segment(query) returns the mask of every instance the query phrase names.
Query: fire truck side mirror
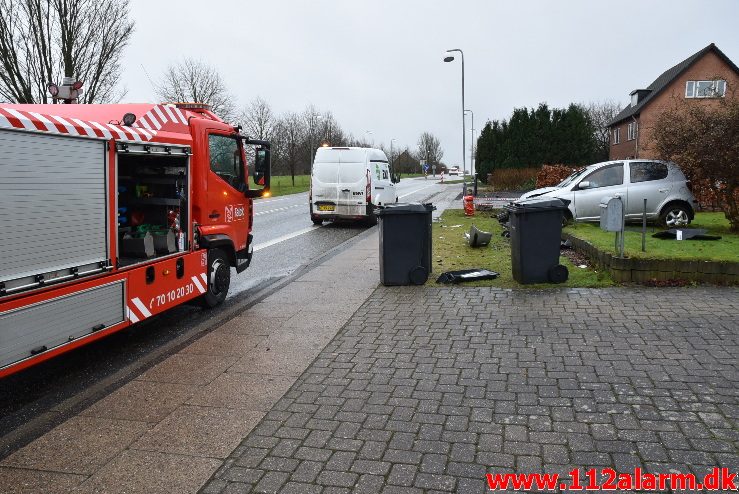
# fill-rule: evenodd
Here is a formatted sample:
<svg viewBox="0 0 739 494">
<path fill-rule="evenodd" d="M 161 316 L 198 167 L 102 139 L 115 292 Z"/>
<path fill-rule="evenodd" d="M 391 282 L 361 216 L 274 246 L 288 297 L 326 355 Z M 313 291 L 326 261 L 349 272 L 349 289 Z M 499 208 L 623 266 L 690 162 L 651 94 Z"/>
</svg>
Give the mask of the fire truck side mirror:
<svg viewBox="0 0 739 494">
<path fill-rule="evenodd" d="M 249 189 L 246 193 L 247 197 L 255 198 L 269 195 L 271 171 L 271 161 L 270 150 L 268 146 L 258 146 L 255 150 L 255 155 L 252 176 L 249 185 Z"/>
</svg>

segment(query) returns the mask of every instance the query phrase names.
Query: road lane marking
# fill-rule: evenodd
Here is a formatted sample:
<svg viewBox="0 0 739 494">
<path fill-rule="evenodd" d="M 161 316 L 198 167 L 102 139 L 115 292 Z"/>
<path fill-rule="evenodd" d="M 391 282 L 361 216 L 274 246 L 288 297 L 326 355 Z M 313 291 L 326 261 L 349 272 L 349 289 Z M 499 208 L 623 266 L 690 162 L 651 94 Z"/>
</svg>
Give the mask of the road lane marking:
<svg viewBox="0 0 739 494">
<path fill-rule="evenodd" d="M 268 198 L 260 198 L 254 202 L 255 205 L 283 201 L 297 198 L 297 196 L 307 195 L 307 192 L 300 192 L 302 193 L 290 194 L 284 197 Z"/>
<path fill-rule="evenodd" d="M 421 188 L 413 191 L 400 196 L 397 198 L 401 199 L 408 196 L 416 193 L 434 186 L 438 184 L 435 183 Z"/>
<path fill-rule="evenodd" d="M 288 210 L 292 208 L 305 206 L 304 205 L 303 203 L 298 203 L 300 204 L 296 204 L 275 209 L 264 211 L 255 212 L 253 216 L 257 216 L 276 212 L 280 212 Z"/>
<path fill-rule="evenodd" d="M 296 237 L 317 229 L 322 227 L 315 225 L 277 238 L 260 244 L 256 245 L 253 250 L 255 252 L 282 242 Z"/>
</svg>

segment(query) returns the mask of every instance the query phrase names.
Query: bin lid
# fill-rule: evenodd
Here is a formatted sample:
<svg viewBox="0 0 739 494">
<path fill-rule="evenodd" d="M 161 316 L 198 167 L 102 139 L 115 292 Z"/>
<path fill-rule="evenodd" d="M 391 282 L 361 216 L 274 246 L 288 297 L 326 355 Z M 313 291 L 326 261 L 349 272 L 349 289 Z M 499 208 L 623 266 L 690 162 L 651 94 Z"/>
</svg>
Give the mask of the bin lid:
<svg viewBox="0 0 739 494">
<path fill-rule="evenodd" d="M 379 207 L 375 213 L 379 216 L 409 214 L 427 214 L 435 210 L 437 208 L 430 203 L 421 204 L 423 203 L 395 203 L 388 205 Z"/>
<path fill-rule="evenodd" d="M 506 209 L 512 212 L 532 212 L 548 210 L 561 210 L 566 209 L 570 201 L 558 198 L 544 197 L 537 197 L 533 198 L 517 201 L 505 206 Z"/>
</svg>

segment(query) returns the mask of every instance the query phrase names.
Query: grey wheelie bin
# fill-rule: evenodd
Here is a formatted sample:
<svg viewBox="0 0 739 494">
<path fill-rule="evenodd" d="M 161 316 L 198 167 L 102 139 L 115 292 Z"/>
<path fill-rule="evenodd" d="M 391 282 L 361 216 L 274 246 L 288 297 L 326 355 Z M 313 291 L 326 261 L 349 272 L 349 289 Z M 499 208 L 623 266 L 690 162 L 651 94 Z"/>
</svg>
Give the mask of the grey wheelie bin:
<svg viewBox="0 0 739 494">
<path fill-rule="evenodd" d="M 513 279 L 522 284 L 541 283 L 547 282 L 560 283 L 566 281 L 568 277 L 568 271 L 566 267 L 559 264 L 561 234 L 563 214 L 569 202 L 555 198 L 533 198 L 515 202 L 505 207 L 510 212 L 510 236 Z"/>
<path fill-rule="evenodd" d="M 432 239 L 431 232 L 432 212 L 436 208 L 431 204 L 409 203 L 398 203 L 379 208 L 376 213 L 379 221 L 379 240 L 380 280 L 383 285 L 421 285 L 426 282 L 431 272 L 431 259 Z"/>
</svg>

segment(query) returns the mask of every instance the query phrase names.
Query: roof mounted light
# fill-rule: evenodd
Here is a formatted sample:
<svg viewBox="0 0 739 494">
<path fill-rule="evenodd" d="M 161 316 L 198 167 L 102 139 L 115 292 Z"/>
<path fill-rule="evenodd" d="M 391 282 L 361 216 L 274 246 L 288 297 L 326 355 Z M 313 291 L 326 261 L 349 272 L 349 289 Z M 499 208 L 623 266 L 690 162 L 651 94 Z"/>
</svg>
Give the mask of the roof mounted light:
<svg viewBox="0 0 739 494">
<path fill-rule="evenodd" d="M 59 93 L 59 88 L 56 84 L 52 83 L 48 83 L 47 85 L 47 89 L 54 99 Z"/>
<path fill-rule="evenodd" d="M 137 118 L 135 114 L 129 112 L 129 113 L 124 114 L 122 121 L 123 126 L 132 126 L 135 122 Z"/>
<path fill-rule="evenodd" d="M 73 90 L 77 90 L 81 89 L 83 85 L 83 81 L 75 81 L 71 86 Z"/>
<path fill-rule="evenodd" d="M 206 110 L 211 111 L 211 106 L 205 103 L 185 102 L 180 102 L 178 103 L 174 103 L 174 106 L 180 109 L 195 110 Z"/>
</svg>

